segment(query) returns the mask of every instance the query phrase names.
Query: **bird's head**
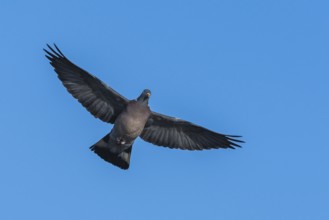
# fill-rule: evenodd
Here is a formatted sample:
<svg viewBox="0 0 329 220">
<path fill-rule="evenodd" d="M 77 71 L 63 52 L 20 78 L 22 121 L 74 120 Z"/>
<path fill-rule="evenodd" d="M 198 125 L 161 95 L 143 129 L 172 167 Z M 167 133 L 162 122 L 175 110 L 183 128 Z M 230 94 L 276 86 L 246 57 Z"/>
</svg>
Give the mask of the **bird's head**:
<svg viewBox="0 0 329 220">
<path fill-rule="evenodd" d="M 148 104 L 148 101 L 151 95 L 151 91 L 149 89 L 145 89 L 137 99 L 137 101 L 142 102 Z"/>
</svg>

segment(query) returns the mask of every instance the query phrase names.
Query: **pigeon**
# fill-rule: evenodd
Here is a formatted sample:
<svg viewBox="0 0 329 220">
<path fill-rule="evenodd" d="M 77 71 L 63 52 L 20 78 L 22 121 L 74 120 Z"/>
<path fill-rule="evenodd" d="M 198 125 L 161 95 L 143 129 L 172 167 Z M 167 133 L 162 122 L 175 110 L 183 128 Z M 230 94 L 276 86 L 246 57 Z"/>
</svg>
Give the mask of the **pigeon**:
<svg viewBox="0 0 329 220">
<path fill-rule="evenodd" d="M 235 147 L 242 147 L 238 144 L 245 141 L 239 140 L 242 136 L 221 134 L 184 120 L 151 111 L 148 104 L 151 94 L 151 90 L 145 89 L 135 100 L 129 100 L 120 94 L 93 75 L 84 70 L 73 63 L 67 58 L 54 43 L 54 48 L 47 44 L 48 49 L 44 49 L 46 56 L 60 80 L 69 93 L 75 98 L 95 117 L 105 122 L 114 124 L 110 132 L 89 148 L 104 160 L 122 169 L 127 170 L 130 165 L 130 159 L 133 145 L 135 140 L 139 137 L 146 141 L 158 146 L 168 147 L 173 149 L 192 150 L 197 150 L 227 148 L 235 149 Z"/>
</svg>

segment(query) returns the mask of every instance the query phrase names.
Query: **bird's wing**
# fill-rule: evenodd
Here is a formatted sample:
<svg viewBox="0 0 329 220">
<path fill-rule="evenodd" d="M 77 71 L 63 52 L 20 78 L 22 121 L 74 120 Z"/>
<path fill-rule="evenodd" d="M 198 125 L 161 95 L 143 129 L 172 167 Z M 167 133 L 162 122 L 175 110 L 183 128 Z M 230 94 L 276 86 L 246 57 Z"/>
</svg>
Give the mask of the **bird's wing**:
<svg viewBox="0 0 329 220">
<path fill-rule="evenodd" d="M 126 106 L 128 102 L 128 100 L 94 76 L 76 65 L 66 58 L 55 44 L 55 49 L 47 45 L 50 51 L 43 49 L 47 53 L 46 56 L 50 61 L 50 64 L 53 66 L 55 71 L 58 75 L 58 77 L 69 92 L 92 114 L 97 118 L 98 118 L 105 122 L 114 123 L 116 118 Z"/>
<path fill-rule="evenodd" d="M 214 132 L 202 127 L 183 120 L 153 112 L 149 119 L 141 135 L 141 138 L 146 141 L 154 144 L 160 146 L 189 150 L 217 149 L 220 148 L 231 148 L 240 147 L 236 142 L 244 143 L 243 141 L 235 139 L 241 137 L 241 136 L 226 135 L 217 133 Z"/>
</svg>

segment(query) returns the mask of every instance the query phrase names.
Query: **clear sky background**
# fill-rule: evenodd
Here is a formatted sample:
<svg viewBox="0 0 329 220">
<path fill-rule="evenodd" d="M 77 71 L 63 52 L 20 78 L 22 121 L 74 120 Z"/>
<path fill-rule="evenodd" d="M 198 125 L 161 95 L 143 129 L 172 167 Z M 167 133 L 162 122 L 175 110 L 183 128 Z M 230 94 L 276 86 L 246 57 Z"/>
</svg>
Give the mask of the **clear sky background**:
<svg viewBox="0 0 329 220">
<path fill-rule="evenodd" d="M 0 122 L 0 219 L 45 219 L 49 220 L 68 219 L 223 219 L 228 220 L 329 219 L 329 83 L 329 1 L 300 0 L 250 1 L 219 0 L 199 1 L 168 0 L 164 1 L 72 1 L 68 0 L 46 1 L 27 1 L 3 0 L 0 4 L 1 107 Z M 113 127 L 96 119 L 81 106 L 64 88 L 46 59 L 42 50 L 46 44 L 55 42 L 67 57 L 102 80 L 128 98 L 135 99 L 145 87 L 152 90 L 150 106 L 155 111 L 188 120 L 218 132 L 242 135 L 246 142 L 241 149 L 194 152 L 175 150 L 154 146 L 139 139 L 134 144 L 130 170 L 124 171 L 105 162 L 92 153 L 88 148 L 106 134 Z"/>
</svg>

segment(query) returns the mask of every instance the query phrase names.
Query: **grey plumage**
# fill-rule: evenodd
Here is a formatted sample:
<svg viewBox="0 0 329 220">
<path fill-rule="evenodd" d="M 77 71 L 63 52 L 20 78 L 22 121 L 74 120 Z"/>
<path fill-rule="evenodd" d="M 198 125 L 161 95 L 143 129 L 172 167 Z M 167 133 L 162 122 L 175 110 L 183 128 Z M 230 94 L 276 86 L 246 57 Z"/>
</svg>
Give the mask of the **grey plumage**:
<svg viewBox="0 0 329 220">
<path fill-rule="evenodd" d="M 188 150 L 196 150 L 241 147 L 237 143 L 243 143 L 243 141 L 236 139 L 241 136 L 226 135 L 214 132 L 202 127 L 189 122 L 164 115 L 151 111 L 148 105 L 148 101 L 151 94 L 151 90 L 145 89 L 139 97 L 135 100 L 130 101 L 111 88 L 94 76 L 74 64 L 63 55 L 56 45 L 54 45 L 55 49 L 48 45 L 49 51 L 45 49 L 46 55 L 62 83 L 66 88 L 91 114 L 105 122 L 114 124 L 110 133 L 89 148 L 103 159 L 123 169 L 129 169 L 132 146 L 136 138 L 139 136 L 144 140 L 159 146 Z"/>
</svg>

